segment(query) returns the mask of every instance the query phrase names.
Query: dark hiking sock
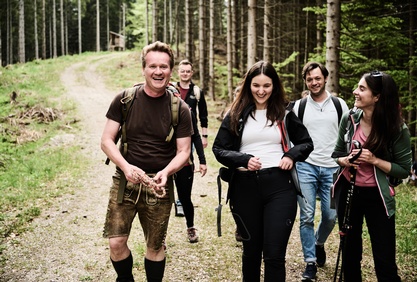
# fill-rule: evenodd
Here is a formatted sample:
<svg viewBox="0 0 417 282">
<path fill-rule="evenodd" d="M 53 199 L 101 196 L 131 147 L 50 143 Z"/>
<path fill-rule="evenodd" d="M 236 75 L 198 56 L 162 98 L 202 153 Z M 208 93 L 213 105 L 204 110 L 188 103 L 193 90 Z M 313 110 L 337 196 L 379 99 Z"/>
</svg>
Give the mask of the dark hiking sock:
<svg viewBox="0 0 417 282">
<path fill-rule="evenodd" d="M 133 282 L 134 280 L 132 272 L 133 262 L 133 258 L 131 252 L 128 257 L 122 260 L 118 261 L 113 261 L 111 258 L 111 261 L 116 272 L 118 276 L 116 281 L 119 282 Z"/>
<path fill-rule="evenodd" d="M 145 258 L 144 260 L 145 268 L 147 279 L 148 282 L 161 282 L 163 278 L 164 274 L 166 260 L 164 257 L 164 260 L 160 261 L 152 261 Z"/>
</svg>

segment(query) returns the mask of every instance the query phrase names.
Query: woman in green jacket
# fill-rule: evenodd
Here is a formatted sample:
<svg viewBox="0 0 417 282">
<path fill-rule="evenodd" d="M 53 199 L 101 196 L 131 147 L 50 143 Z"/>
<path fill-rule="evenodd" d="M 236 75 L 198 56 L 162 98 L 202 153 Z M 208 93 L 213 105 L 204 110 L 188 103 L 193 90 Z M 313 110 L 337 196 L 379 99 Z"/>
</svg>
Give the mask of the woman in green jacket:
<svg viewBox="0 0 417 282">
<path fill-rule="evenodd" d="M 354 106 L 357 110 L 344 115 L 342 119 L 338 138 L 333 155 L 339 157 L 335 160 L 343 169 L 334 184 L 333 192 L 338 216 L 339 228 L 343 231 L 344 220 L 348 195 L 348 190 L 352 187 L 350 166 L 356 168 L 356 178 L 354 183 L 349 216 L 348 229 L 344 243 L 343 254 L 343 271 L 344 281 L 362 281 L 361 274 L 362 244 L 362 225 L 365 217 L 370 236 L 376 274 L 378 281 L 400 281 L 398 274 L 395 256 L 395 212 L 394 185 L 391 180 L 395 178 L 400 179 L 407 178 L 411 164 L 410 135 L 408 129 L 402 119 L 397 86 L 391 76 L 383 72 L 373 71 L 362 76 L 354 92 L 355 100 Z M 362 151 L 358 148 L 354 148 L 352 140 L 358 141 L 362 146 Z M 351 161 L 354 155 L 360 155 L 355 161 Z"/>
</svg>

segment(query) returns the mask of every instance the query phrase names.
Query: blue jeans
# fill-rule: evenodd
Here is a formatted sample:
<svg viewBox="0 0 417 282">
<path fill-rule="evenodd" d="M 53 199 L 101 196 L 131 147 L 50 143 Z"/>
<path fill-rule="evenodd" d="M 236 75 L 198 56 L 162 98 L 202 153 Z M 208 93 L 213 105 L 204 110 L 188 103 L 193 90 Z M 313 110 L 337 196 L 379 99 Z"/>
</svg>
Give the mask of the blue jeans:
<svg viewBox="0 0 417 282">
<path fill-rule="evenodd" d="M 298 196 L 298 201 L 300 209 L 300 234 L 305 263 L 306 262 L 316 262 L 315 245 L 323 245 L 333 229 L 336 222 L 336 210 L 330 208 L 331 190 L 333 179 L 333 174 L 337 169 L 337 167 L 330 168 L 317 166 L 304 162 L 299 162 L 297 165 L 297 170 L 302 193 L 304 195 L 305 199 Z M 321 207 L 321 219 L 317 228 L 316 232 L 314 232 L 314 223 L 317 195 L 320 199 Z"/>
</svg>

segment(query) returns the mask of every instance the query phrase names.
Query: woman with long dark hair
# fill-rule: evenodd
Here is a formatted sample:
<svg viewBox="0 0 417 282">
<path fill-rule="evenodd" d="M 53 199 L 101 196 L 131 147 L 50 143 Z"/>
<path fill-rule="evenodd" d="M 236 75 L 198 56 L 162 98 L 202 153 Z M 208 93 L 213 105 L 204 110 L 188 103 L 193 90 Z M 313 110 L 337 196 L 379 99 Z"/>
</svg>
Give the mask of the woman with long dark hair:
<svg viewBox="0 0 417 282">
<path fill-rule="evenodd" d="M 213 146 L 213 152 L 219 162 L 229 168 L 232 175 L 229 184 L 228 196 L 232 213 L 243 241 L 242 269 L 243 281 L 260 281 L 262 256 L 264 261 L 264 281 L 285 281 L 285 258 L 287 245 L 297 212 L 297 191 L 293 176 L 295 162 L 305 160 L 313 149 L 313 144 L 307 130 L 293 112 L 286 110 L 287 102 L 283 86 L 275 69 L 269 62 L 259 61 L 250 68 L 244 77 L 241 86 L 229 111 L 226 115 L 217 134 Z M 291 142 L 293 147 L 289 148 Z"/>
<path fill-rule="evenodd" d="M 346 221 L 346 203 L 349 189 L 352 189 L 349 217 L 349 226 L 343 249 L 343 264 L 342 274 L 345 281 L 362 281 L 361 274 L 361 262 L 363 249 L 362 242 L 362 226 L 365 217 L 371 242 L 376 274 L 378 281 L 400 281 L 398 274 L 396 262 L 395 221 L 395 183 L 389 180 L 407 178 L 411 164 L 410 134 L 402 119 L 397 86 L 391 76 L 383 72 L 373 71 L 362 76 L 357 87 L 353 92 L 355 99 L 354 107 L 359 110 L 343 115 L 334 154 L 340 156 L 336 161 L 344 169 L 334 184 L 334 195 L 336 199 L 339 227 L 343 228 L 342 223 Z M 356 168 L 356 179 L 352 183 L 349 170 L 352 166 Z M 359 148 L 354 148 L 352 143 L 360 143 L 362 150 L 361 154 Z M 356 160 L 352 162 L 352 157 L 359 155 Z"/>
</svg>

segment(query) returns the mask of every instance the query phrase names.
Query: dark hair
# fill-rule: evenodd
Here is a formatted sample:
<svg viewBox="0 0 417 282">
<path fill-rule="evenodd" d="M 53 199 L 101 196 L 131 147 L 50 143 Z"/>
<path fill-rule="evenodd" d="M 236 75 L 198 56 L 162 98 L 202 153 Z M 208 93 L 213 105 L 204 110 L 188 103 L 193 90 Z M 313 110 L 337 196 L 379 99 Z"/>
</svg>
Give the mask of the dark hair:
<svg viewBox="0 0 417 282">
<path fill-rule="evenodd" d="M 172 50 L 168 44 L 158 41 L 155 42 L 148 45 L 143 48 L 141 53 L 142 67 L 145 68 L 146 66 L 146 55 L 150 52 L 161 52 L 166 53 L 169 55 L 170 59 L 170 69 L 174 69 L 174 55 Z"/>
<path fill-rule="evenodd" d="M 401 115 L 401 109 L 399 101 L 399 95 L 397 85 L 391 76 L 385 73 L 377 71 L 372 71 L 374 72 L 364 74 L 363 77 L 368 87 L 371 91 L 373 96 L 379 96 L 374 108 L 371 120 L 372 122 L 372 128 L 370 133 L 364 146 L 374 153 L 376 156 L 383 157 L 387 152 L 388 144 L 390 144 L 400 131 L 403 121 Z"/>
<path fill-rule="evenodd" d="M 321 64 L 317 62 L 310 62 L 306 63 L 302 70 L 302 76 L 304 81 L 306 79 L 306 75 L 312 70 L 318 68 L 320 69 L 325 79 L 326 78 L 327 78 L 329 74 L 329 73 L 326 67 Z"/>
<path fill-rule="evenodd" d="M 271 78 L 273 86 L 272 92 L 267 102 L 267 119 L 273 122 L 283 119 L 285 112 L 285 107 L 287 103 L 285 90 L 284 89 L 277 72 L 271 64 L 265 61 L 257 61 L 247 72 L 244 76 L 240 84 L 241 88 L 237 91 L 235 99 L 231 106 L 230 114 L 231 122 L 231 128 L 237 135 L 239 120 L 244 110 L 250 105 L 255 103 L 251 90 L 252 79 L 257 76 L 263 74 Z"/>
</svg>

